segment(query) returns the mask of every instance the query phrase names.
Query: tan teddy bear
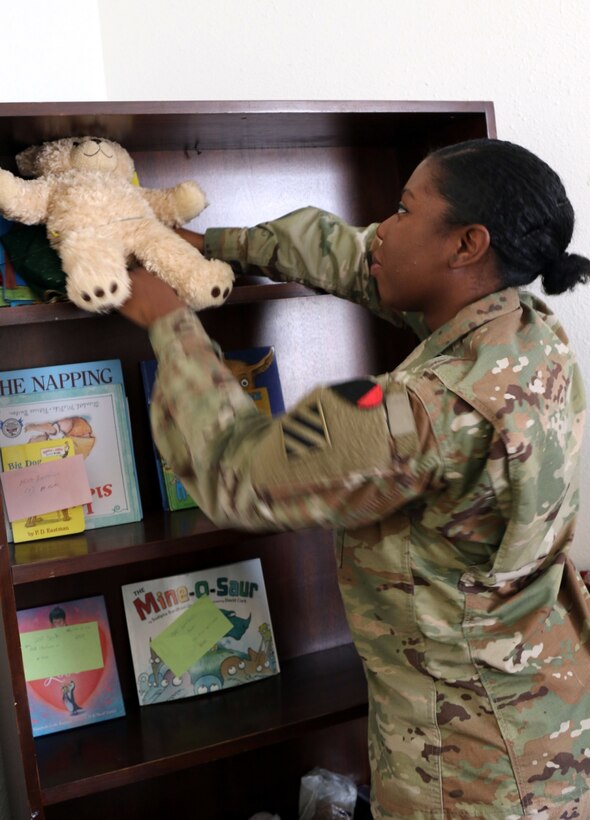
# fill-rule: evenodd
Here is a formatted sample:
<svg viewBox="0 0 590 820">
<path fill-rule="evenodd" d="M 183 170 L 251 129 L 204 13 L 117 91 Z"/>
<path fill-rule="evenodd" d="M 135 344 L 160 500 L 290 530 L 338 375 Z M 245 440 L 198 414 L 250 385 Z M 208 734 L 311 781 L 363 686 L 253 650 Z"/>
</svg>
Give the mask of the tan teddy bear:
<svg viewBox="0 0 590 820">
<path fill-rule="evenodd" d="M 167 189 L 148 189 L 132 184 L 135 174 L 133 161 L 127 151 L 114 141 L 93 137 L 73 137 L 52 141 L 26 149 L 15 158 L 21 175 L 36 179 L 22 179 L 0 168 L 0 211 L 8 218 L 27 224 L 45 223 L 50 243 L 60 256 L 69 299 L 84 310 L 106 312 L 119 307 L 131 294 L 127 267 L 134 259 L 174 288 L 180 297 L 196 310 L 222 304 L 232 290 L 233 274 L 230 266 L 220 260 L 207 260 L 171 229 L 195 218 L 207 204 L 204 194 L 195 182 L 187 181 Z"/>
</svg>

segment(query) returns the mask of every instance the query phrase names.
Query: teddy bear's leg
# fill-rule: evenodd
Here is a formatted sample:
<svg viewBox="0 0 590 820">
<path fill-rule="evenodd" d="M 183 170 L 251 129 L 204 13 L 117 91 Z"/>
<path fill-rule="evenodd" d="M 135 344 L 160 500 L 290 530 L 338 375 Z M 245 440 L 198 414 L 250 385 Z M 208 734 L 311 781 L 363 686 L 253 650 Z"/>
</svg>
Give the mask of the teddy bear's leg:
<svg viewBox="0 0 590 820">
<path fill-rule="evenodd" d="M 145 267 L 174 288 L 181 299 L 196 310 L 221 305 L 227 298 L 232 290 L 234 275 L 230 266 L 219 260 L 207 260 L 192 246 L 167 227 L 152 222 L 136 231 L 133 252 Z"/>
<path fill-rule="evenodd" d="M 93 312 L 108 312 L 121 306 L 130 295 L 130 282 L 126 267 L 125 251 L 112 237 L 106 238 L 85 233 L 76 233 L 64 239 L 59 249 L 63 269 L 66 276 L 66 290 L 68 298 L 80 308 Z"/>
</svg>

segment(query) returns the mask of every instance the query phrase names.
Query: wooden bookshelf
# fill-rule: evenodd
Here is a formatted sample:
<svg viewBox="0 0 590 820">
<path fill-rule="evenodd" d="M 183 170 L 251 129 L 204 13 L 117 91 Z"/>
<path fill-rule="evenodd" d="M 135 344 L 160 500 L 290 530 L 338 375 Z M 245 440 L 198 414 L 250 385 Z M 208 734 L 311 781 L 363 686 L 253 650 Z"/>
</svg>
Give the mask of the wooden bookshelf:
<svg viewBox="0 0 590 820">
<path fill-rule="evenodd" d="M 113 358 L 122 360 L 144 516 L 143 521 L 29 545 L 13 545 L 0 538 L 0 662 L 3 696 L 0 700 L 0 730 L 13 820 L 124 817 L 194 816 L 195 812 L 209 820 L 235 820 L 266 808 L 287 820 L 296 819 L 299 778 L 315 765 L 344 772 L 367 784 L 369 777 L 366 741 L 366 685 L 360 662 L 352 645 L 337 585 L 331 532 L 313 530 L 263 535 L 216 528 L 197 510 L 162 512 L 138 362 L 152 356 L 147 334 L 116 315 L 94 316 L 65 303 L 0 309 L 0 341 L 4 369 Z M 14 154 L 31 144 L 71 134 L 93 134 L 118 140 L 132 152 L 143 185 L 162 186 L 193 178 L 204 187 L 212 206 L 192 224 L 196 230 L 222 225 L 251 225 L 309 204 L 331 210 L 357 226 L 380 220 L 392 213 L 405 178 L 430 149 L 468 138 L 495 135 L 493 105 L 485 102 L 223 102 L 42 103 L 0 105 L 0 167 L 14 170 Z M 281 668 L 280 676 L 207 696 L 142 708 L 138 705 L 120 589 L 126 583 L 214 566 L 251 557 L 261 558 Z M 239 281 L 226 306 L 201 314 L 206 328 L 224 349 L 274 344 L 286 402 L 288 407 L 315 385 L 392 369 L 411 349 L 414 339 L 352 305 L 295 284 L 276 285 L 256 275 Z M 16 617 L 18 609 L 97 594 L 105 596 L 127 717 L 35 739 L 32 735 Z"/>
</svg>

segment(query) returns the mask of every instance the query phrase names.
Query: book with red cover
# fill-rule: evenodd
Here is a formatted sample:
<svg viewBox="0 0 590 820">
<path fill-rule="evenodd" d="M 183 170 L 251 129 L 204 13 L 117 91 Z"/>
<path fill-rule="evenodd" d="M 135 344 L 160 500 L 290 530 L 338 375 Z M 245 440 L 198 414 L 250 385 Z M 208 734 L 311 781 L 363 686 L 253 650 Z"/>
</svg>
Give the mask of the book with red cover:
<svg viewBox="0 0 590 820">
<path fill-rule="evenodd" d="M 104 597 L 96 596 L 17 611 L 27 691 L 33 733 L 35 737 L 124 716 L 125 711 L 114 654 Z"/>
</svg>

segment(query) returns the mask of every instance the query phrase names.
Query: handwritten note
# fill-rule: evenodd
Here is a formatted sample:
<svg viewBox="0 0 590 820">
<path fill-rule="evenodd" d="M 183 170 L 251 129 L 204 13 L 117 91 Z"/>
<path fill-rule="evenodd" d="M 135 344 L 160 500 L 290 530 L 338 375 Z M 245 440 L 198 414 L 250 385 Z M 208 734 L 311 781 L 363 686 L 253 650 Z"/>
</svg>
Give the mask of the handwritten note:
<svg viewBox="0 0 590 820">
<path fill-rule="evenodd" d="M 0 473 L 0 478 L 4 494 L 9 521 L 15 521 L 36 515 L 40 515 L 75 506 L 90 503 L 91 493 L 82 454 L 67 458 L 44 462 L 31 466 Z"/>
<path fill-rule="evenodd" d="M 204 595 L 188 608 L 184 613 L 152 640 L 152 647 L 178 678 L 179 678 L 187 669 L 204 655 L 217 641 L 231 630 L 232 624 L 215 605 L 208 596 Z"/>
<path fill-rule="evenodd" d="M 20 638 L 26 681 L 37 680 L 102 668 L 104 665 L 97 621 L 86 623 L 21 633 Z"/>
</svg>

